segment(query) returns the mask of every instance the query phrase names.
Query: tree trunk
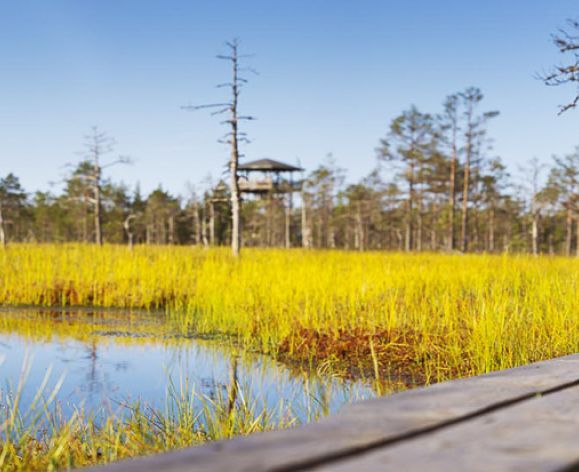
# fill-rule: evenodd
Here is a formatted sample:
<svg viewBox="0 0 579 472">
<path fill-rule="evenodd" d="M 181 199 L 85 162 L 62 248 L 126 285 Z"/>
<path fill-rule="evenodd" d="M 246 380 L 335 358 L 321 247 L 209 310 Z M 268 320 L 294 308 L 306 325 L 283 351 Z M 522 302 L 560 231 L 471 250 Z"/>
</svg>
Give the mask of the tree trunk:
<svg viewBox="0 0 579 472">
<path fill-rule="evenodd" d="M 1 247 L 5 247 L 7 242 L 6 239 L 6 235 L 4 225 L 3 211 L 2 207 L 2 203 L 0 203 L 0 245 Z"/>
<path fill-rule="evenodd" d="M 210 200 L 209 205 L 209 245 L 214 246 L 215 244 L 215 209 L 214 202 Z"/>
<path fill-rule="evenodd" d="M 83 202 L 83 215 L 82 236 L 83 242 L 88 243 L 89 241 L 89 229 L 88 231 L 89 223 L 89 206 L 90 202 L 87 200 L 87 196 L 88 195 L 84 194 L 82 204 Z"/>
<path fill-rule="evenodd" d="M 323 238 L 323 229 L 325 226 L 325 222 L 323 216 L 323 210 L 318 208 L 318 210 L 316 214 L 316 218 L 313 218 L 314 212 L 312 207 L 312 217 L 310 218 L 310 222 L 312 225 L 312 247 L 324 247 L 325 242 Z"/>
<path fill-rule="evenodd" d="M 566 231 L 565 252 L 567 256 L 571 256 L 572 246 L 572 240 L 573 220 L 573 216 L 571 206 L 569 203 L 567 206 L 566 227 Z"/>
<path fill-rule="evenodd" d="M 468 225 L 469 209 L 470 185 L 471 165 L 474 152 L 475 138 L 477 127 L 476 121 L 474 118 L 474 108 L 477 98 L 469 95 L 466 100 L 468 100 L 466 114 L 466 130 L 465 137 L 466 141 L 465 146 L 466 155 L 464 167 L 462 212 L 461 225 L 461 250 L 464 254 L 468 249 Z"/>
<path fill-rule="evenodd" d="M 206 248 L 209 246 L 209 242 L 207 234 L 208 231 L 207 226 L 207 220 L 206 215 L 203 215 L 202 221 L 201 224 L 202 225 L 201 230 L 201 234 L 203 246 Z"/>
<path fill-rule="evenodd" d="M 358 202 L 356 216 L 356 232 L 355 234 L 356 246 L 359 251 L 365 251 L 364 236 L 364 231 L 361 204 L 362 203 Z"/>
<path fill-rule="evenodd" d="M 417 251 L 421 252 L 423 248 L 422 246 L 423 238 L 423 217 L 422 198 L 421 191 L 419 194 L 418 208 L 417 219 L 417 228 L 416 247 Z"/>
<path fill-rule="evenodd" d="M 456 195 L 456 176 L 457 160 L 456 137 L 456 129 L 453 129 L 452 155 L 450 164 L 449 189 L 449 218 L 447 231 L 448 245 L 448 249 L 452 252 L 455 248 L 455 217 Z"/>
<path fill-rule="evenodd" d="M 202 230 L 200 221 L 199 206 L 197 202 L 193 204 L 193 223 L 194 227 L 193 232 L 194 240 L 194 244 L 199 245 L 201 242 L 201 232 Z"/>
<path fill-rule="evenodd" d="M 241 247 L 241 195 L 239 187 L 239 177 L 238 173 L 239 157 L 238 128 L 238 106 L 239 88 L 237 43 L 232 44 L 232 67 L 233 79 L 231 84 L 232 90 L 231 117 L 231 142 L 230 171 L 230 184 L 232 220 L 231 246 L 233 255 L 236 257 L 239 255 Z"/>
<path fill-rule="evenodd" d="M 98 180 L 97 181 L 94 186 L 95 202 L 95 212 L 94 216 L 95 232 L 95 241 L 97 245 L 103 245 L 102 224 L 102 216 L 101 211 L 102 209 L 100 184 Z M 96 178 L 99 179 L 99 175 L 100 171 L 97 171 Z"/>
<path fill-rule="evenodd" d="M 333 210 L 332 195 L 330 190 L 330 193 L 324 197 L 324 204 L 323 209 L 325 216 L 324 220 L 325 222 L 326 232 L 325 237 L 326 235 L 325 247 L 333 249 L 335 248 L 335 231 L 332 214 Z"/>
<path fill-rule="evenodd" d="M 494 206 L 491 206 L 489 213 L 489 224 L 488 247 L 488 251 L 492 253 L 495 251 L 495 210 Z"/>
<path fill-rule="evenodd" d="M 133 250 L 134 242 L 134 233 L 133 228 L 131 223 L 134 218 L 135 218 L 134 215 L 129 215 L 125 220 L 123 224 L 124 229 L 127 235 L 128 246 L 131 251 Z"/>
<path fill-rule="evenodd" d="M 437 249 L 437 234 L 435 228 L 433 227 L 430 232 L 430 250 L 432 251 L 436 251 Z"/>
<path fill-rule="evenodd" d="M 274 219 L 273 215 L 274 211 L 273 206 L 273 199 L 272 190 L 270 190 L 267 195 L 266 220 L 266 246 L 270 247 L 273 246 L 273 226 L 274 228 L 273 219 Z"/>
<path fill-rule="evenodd" d="M 336 245 L 335 238 L 335 228 L 332 221 L 331 215 L 329 220 L 328 227 L 328 247 L 332 249 L 335 249 Z"/>
<path fill-rule="evenodd" d="M 160 243 L 163 244 L 167 244 L 167 239 L 168 241 L 167 234 L 167 226 L 163 217 L 161 215 L 161 219 L 158 223 L 158 227 L 159 226 L 161 230 L 161 234 Z M 157 238 L 156 243 L 159 243 L 159 240 Z"/>
<path fill-rule="evenodd" d="M 291 225 L 292 203 L 292 196 L 291 192 L 288 194 L 288 198 L 285 210 L 285 247 L 290 249 L 291 245 Z"/>
<path fill-rule="evenodd" d="M 311 235 L 312 233 L 310 224 L 309 209 L 309 199 L 307 195 L 302 190 L 302 198 L 301 219 L 302 241 L 302 247 L 308 249 L 312 247 Z"/>
<path fill-rule="evenodd" d="M 405 240 L 402 235 L 400 230 L 396 228 L 395 232 L 397 240 L 397 246 L 399 251 L 401 251 L 403 247 L 403 243 L 405 243 Z"/>
<path fill-rule="evenodd" d="M 170 215 L 168 219 L 168 243 L 173 246 L 175 237 L 175 232 L 174 215 Z"/>
<path fill-rule="evenodd" d="M 237 355 L 234 355 L 231 360 L 229 370 L 229 385 L 227 386 L 228 408 L 227 410 L 230 422 L 233 419 L 236 402 L 238 395 L 238 391 L 239 387 L 238 382 L 238 365 L 239 361 Z"/>
<path fill-rule="evenodd" d="M 152 243 L 152 226 L 149 222 L 146 226 L 146 244 L 149 245 Z"/>
<path fill-rule="evenodd" d="M 412 165 L 410 168 L 409 191 L 407 204 L 407 208 L 405 228 L 405 251 L 411 251 L 414 245 L 413 242 L 413 209 L 414 197 L 414 169 Z"/>
<path fill-rule="evenodd" d="M 465 163 L 464 174 L 463 196 L 462 207 L 461 232 L 461 251 L 466 252 L 468 248 L 468 207 L 469 195 L 470 173 L 470 165 L 471 153 L 467 146 L 467 158 Z"/>
<path fill-rule="evenodd" d="M 539 251 L 539 215 L 537 211 L 533 210 L 532 227 L 531 231 L 532 241 L 532 255 L 538 255 Z"/>
<path fill-rule="evenodd" d="M 239 155 L 237 141 L 237 124 L 234 125 L 234 136 L 232 140 L 232 147 L 230 167 L 231 177 L 230 188 L 231 186 L 231 198 L 232 220 L 232 241 L 231 245 L 233 255 L 237 257 L 240 253 L 241 235 L 241 200 L 239 188 L 238 173 L 237 169 L 238 167 Z"/>
</svg>

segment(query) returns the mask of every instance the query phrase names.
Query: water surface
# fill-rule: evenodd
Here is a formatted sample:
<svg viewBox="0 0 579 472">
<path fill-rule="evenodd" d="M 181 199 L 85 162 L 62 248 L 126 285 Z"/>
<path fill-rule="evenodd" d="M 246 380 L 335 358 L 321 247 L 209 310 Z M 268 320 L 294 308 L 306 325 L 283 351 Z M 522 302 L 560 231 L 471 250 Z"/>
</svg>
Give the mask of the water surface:
<svg viewBox="0 0 579 472">
<path fill-rule="evenodd" d="M 327 413 L 336 411 L 343 403 L 373 396 L 372 389 L 359 382 L 350 382 L 290 368 L 266 356 L 241 352 L 222 341 L 206 340 L 184 335 L 176 324 L 163 314 L 108 312 L 15 310 L 3 309 L 0 314 L 0 385 L 4 393 L 14 392 L 22 384 L 22 405 L 25 410 L 41 387 L 46 374 L 50 373 L 46 395 L 61 381 L 55 398 L 66 416 L 77 408 L 100 415 L 112 412 L 122 415 L 126 409 L 122 405 L 139 403 L 161 409 L 166 403 L 171 381 L 176 391 L 195 390 L 201 407 L 202 398 L 223 398 L 230 381 L 232 366 L 237 365 L 236 374 L 245 400 L 255 403 L 256 410 L 268 409 L 276 412 L 274 416 L 291 415 L 305 422 L 316 412 Z M 28 366 L 27 378 L 22 383 L 23 367 Z"/>
</svg>

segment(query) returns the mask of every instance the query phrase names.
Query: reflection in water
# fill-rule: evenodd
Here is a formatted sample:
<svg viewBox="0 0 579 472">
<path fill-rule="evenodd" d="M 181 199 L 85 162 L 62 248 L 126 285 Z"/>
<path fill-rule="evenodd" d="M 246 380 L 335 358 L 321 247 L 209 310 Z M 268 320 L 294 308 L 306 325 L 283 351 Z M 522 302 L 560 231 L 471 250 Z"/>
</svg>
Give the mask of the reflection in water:
<svg viewBox="0 0 579 472">
<path fill-rule="evenodd" d="M 0 316 L 0 356 L 4 359 L 0 367 L 0 385 L 5 392 L 16 390 L 25 359 L 30 356 L 31 366 L 21 400 L 24 408 L 31 402 L 49 368 L 53 385 L 62 375 L 64 379 L 56 398 L 66 416 L 78 408 L 93 413 L 122 413 L 121 405 L 135 402 L 159 408 L 164 406 L 172 382 L 177 390 L 191 387 L 197 395 L 213 399 L 226 398 L 230 413 L 238 401 L 252 401 L 258 409 L 277 410 L 277 415 L 291 415 L 305 421 L 321 410 L 325 414 L 335 411 L 345 402 L 373 396 L 371 389 L 360 383 L 352 383 L 293 371 L 265 356 L 245 354 L 222 343 L 185 337 L 163 315 L 110 313 L 42 313 L 27 311 L 1 311 Z"/>
</svg>

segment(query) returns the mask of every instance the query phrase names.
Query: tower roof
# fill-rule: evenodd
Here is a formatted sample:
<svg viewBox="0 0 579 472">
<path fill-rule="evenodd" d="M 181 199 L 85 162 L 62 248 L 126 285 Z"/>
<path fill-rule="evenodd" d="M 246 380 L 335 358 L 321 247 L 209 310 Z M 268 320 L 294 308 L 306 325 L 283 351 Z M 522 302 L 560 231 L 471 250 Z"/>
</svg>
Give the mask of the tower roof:
<svg viewBox="0 0 579 472">
<path fill-rule="evenodd" d="M 266 158 L 245 163 L 238 166 L 238 169 L 242 171 L 264 171 L 283 172 L 287 172 L 302 171 L 303 169 L 299 167 L 294 166 L 284 163 L 270 159 Z"/>
</svg>

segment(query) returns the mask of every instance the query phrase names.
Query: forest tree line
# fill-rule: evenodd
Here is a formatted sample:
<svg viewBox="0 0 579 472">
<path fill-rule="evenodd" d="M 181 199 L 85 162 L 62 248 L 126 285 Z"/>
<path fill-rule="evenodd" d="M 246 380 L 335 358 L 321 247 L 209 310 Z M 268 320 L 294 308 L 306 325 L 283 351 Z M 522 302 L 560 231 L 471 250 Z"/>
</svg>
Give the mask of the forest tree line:
<svg viewBox="0 0 579 472">
<path fill-rule="evenodd" d="M 360 250 L 450 251 L 473 252 L 519 252 L 579 255 L 579 148 L 563 156 L 556 156 L 546 163 L 532 158 L 512 176 L 493 151 L 487 126 L 499 113 L 485 108 L 482 91 L 472 87 L 446 98 L 438 114 L 424 113 L 413 106 L 393 119 L 377 145 L 375 170 L 358 182 L 348 184 L 345 172 L 329 157 L 317 168 L 302 176 L 302 190 L 293 196 L 293 205 L 289 207 L 287 196 L 271 195 L 265 198 L 244 198 L 241 211 L 241 238 L 244 246 L 302 246 L 308 248 L 338 248 Z M 112 165 L 128 163 L 128 159 L 120 157 L 104 162 L 113 152 L 113 141 L 95 128 L 86 139 L 86 151 L 80 161 L 69 169 L 59 192 L 27 192 L 13 173 L 0 177 L 0 242 L 94 242 L 99 243 L 228 245 L 231 237 L 230 199 L 227 186 L 220 182 L 200 192 L 191 191 L 186 197 L 178 197 L 160 187 L 146 195 L 110 178 Z"/>
</svg>

